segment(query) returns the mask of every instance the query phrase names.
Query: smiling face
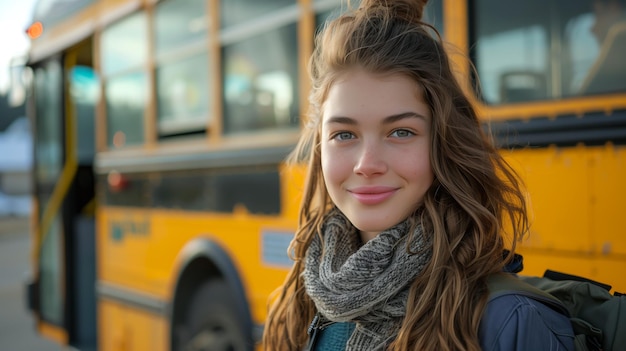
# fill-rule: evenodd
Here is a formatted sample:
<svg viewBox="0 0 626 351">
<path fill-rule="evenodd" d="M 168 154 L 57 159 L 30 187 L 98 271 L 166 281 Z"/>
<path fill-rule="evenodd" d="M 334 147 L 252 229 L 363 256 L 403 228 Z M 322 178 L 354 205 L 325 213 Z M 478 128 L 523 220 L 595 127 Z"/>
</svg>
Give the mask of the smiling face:
<svg viewBox="0 0 626 351">
<path fill-rule="evenodd" d="M 431 118 L 429 106 L 424 102 L 422 90 L 414 81 L 403 75 L 378 75 L 356 70 L 347 73 L 330 87 L 322 112 L 321 145 L 321 158 L 323 177 L 329 194 L 333 202 L 361 232 L 362 240 L 367 241 L 379 233 L 403 221 L 421 205 L 424 195 L 431 185 L 434 177 L 430 162 L 430 128 Z"/>
</svg>

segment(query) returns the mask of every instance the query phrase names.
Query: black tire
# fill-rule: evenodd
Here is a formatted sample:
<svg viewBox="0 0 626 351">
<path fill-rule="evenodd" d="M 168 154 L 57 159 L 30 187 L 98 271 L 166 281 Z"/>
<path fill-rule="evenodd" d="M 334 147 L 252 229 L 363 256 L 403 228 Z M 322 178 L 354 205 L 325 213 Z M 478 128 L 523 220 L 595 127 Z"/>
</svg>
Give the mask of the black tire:
<svg viewBox="0 0 626 351">
<path fill-rule="evenodd" d="M 196 290 L 191 299 L 185 314 L 184 324 L 177 328 L 179 351 L 248 351 L 254 349 L 250 342 L 251 338 L 246 332 L 245 324 L 237 315 L 237 303 L 231 290 L 223 280 L 212 280 L 204 283 Z"/>
</svg>

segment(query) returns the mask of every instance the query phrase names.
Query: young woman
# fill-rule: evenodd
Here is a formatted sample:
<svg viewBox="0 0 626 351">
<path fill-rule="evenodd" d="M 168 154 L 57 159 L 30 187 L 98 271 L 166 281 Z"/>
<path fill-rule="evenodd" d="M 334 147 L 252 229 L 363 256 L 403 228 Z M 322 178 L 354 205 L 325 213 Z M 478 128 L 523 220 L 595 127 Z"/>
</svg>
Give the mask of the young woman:
<svg viewBox="0 0 626 351">
<path fill-rule="evenodd" d="M 297 233 L 292 243 L 294 265 L 269 314 L 264 336 L 264 350 L 568 350 L 573 349 L 573 334 L 567 318 L 532 300 L 513 294 L 498 299 L 498 328 L 481 328 L 484 312 L 492 303 L 488 301 L 487 278 L 504 270 L 520 237 L 527 229 L 526 207 L 519 179 L 483 133 L 476 113 L 456 81 L 440 40 L 429 35 L 434 29 L 421 21 L 425 1 L 362 0 L 359 8 L 328 23 L 319 37 L 311 63 L 312 90 L 310 119 L 295 155 L 308 157 L 309 167 Z M 506 232 L 512 252 L 503 260 Z"/>
</svg>

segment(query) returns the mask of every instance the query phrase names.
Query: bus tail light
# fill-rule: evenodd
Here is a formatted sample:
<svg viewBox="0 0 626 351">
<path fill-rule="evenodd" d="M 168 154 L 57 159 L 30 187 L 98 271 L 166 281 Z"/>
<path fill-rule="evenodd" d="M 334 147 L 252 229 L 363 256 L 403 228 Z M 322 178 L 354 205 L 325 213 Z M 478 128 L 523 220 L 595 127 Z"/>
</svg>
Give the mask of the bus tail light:
<svg viewBox="0 0 626 351">
<path fill-rule="evenodd" d="M 109 172 L 107 179 L 108 186 L 110 191 L 116 193 L 121 191 L 125 189 L 129 186 L 129 182 L 128 178 L 119 172 L 115 170 Z"/>
</svg>

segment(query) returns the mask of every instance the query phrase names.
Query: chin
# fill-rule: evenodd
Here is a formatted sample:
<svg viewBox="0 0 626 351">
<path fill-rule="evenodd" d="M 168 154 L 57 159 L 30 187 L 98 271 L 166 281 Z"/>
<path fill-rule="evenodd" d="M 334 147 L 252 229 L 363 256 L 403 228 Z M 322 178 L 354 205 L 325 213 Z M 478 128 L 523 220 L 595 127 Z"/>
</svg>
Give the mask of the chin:
<svg viewBox="0 0 626 351">
<path fill-rule="evenodd" d="M 399 221 L 396 223 L 387 223 L 390 225 L 384 224 L 387 222 L 383 222 L 374 218 L 368 218 L 361 220 L 357 220 L 351 223 L 360 231 L 372 233 L 373 232 L 379 233 L 388 229 L 396 225 Z"/>
</svg>

